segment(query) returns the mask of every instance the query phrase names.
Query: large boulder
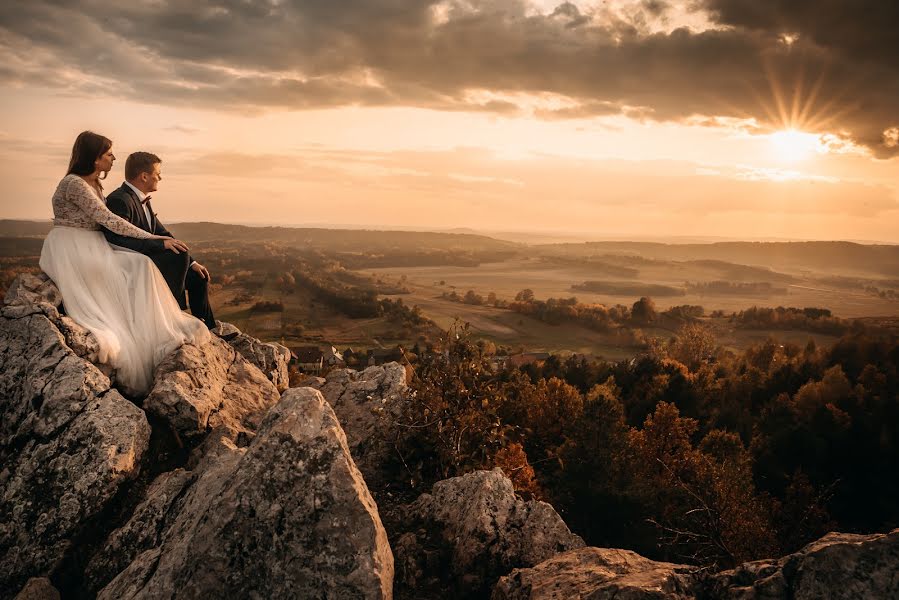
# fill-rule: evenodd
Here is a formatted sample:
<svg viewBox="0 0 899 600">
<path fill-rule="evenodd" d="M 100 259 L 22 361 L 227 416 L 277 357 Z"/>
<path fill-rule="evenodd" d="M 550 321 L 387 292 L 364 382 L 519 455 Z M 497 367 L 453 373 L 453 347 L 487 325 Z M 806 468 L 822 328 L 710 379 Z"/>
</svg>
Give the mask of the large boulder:
<svg viewBox="0 0 899 600">
<path fill-rule="evenodd" d="M 382 473 L 385 461 L 391 450 L 390 443 L 395 433 L 395 424 L 403 407 L 402 403 L 408 392 L 405 368 L 396 361 L 382 365 L 369 367 L 360 372 L 352 369 L 340 369 L 332 371 L 324 378 L 312 378 L 307 386 L 318 389 L 332 407 L 345 431 L 351 454 L 370 487 L 379 490 L 385 478 Z"/>
<path fill-rule="evenodd" d="M 154 386 L 142 406 L 150 414 L 169 424 L 181 438 L 194 442 L 202 439 L 209 432 L 221 426 L 228 428 L 234 438 L 240 435 L 251 436 L 267 410 L 277 402 L 280 396 L 276 388 L 261 371 L 249 362 L 227 343 L 213 335 L 211 341 L 204 345 L 185 344 L 167 357 L 156 369 Z"/>
<path fill-rule="evenodd" d="M 409 589 L 424 587 L 447 590 L 472 597 L 486 596 L 498 578 L 516 568 L 533 566 L 559 553 L 584 546 L 583 540 L 571 532 L 561 518 L 548 503 L 533 500 L 525 501 L 516 496 L 511 482 L 499 468 L 489 471 L 478 471 L 434 484 L 431 494 L 424 494 L 408 508 L 408 518 L 415 529 L 400 536 L 395 546 L 399 584 Z M 439 577 L 449 577 L 442 582 Z"/>
<path fill-rule="evenodd" d="M 253 365 L 260 369 L 263 373 L 275 386 L 280 393 L 286 390 L 289 384 L 288 371 L 288 364 L 290 360 L 290 349 L 280 344 L 272 342 L 263 342 L 242 332 L 234 325 L 226 322 L 218 321 L 218 325 L 212 332 L 223 337 L 231 346 Z"/>
<path fill-rule="evenodd" d="M 58 567 L 78 539 L 90 538 L 95 523 L 114 502 L 126 483 L 138 476 L 151 431 L 144 413 L 110 387 L 110 379 L 93 365 L 76 354 L 66 343 L 66 338 L 43 311 L 56 312 L 50 303 L 41 303 L 35 311 L 22 310 L 13 318 L 8 310 L 0 319 L 0 506 L 0 598 L 10 597 L 29 577 L 47 574 Z M 28 309 L 24 304 L 12 308 Z"/>
<path fill-rule="evenodd" d="M 691 574 L 696 568 L 669 563 L 653 561 L 629 550 L 587 547 L 559 554 L 531 568 L 517 569 L 500 579 L 494 588 L 492 600 L 565 600 L 569 598 L 589 598 L 593 600 L 685 600 L 694 598 Z"/>
<path fill-rule="evenodd" d="M 111 534 L 107 548 L 95 557 L 86 574 L 94 583 L 115 575 L 98 594 L 99 599 L 178 597 L 299 598 L 391 598 L 394 561 L 376 507 L 350 455 L 338 420 L 319 392 L 308 388 L 289 389 L 268 413 L 251 443 L 243 449 L 233 444 L 224 426 L 205 439 L 201 461 L 190 471 L 181 469 L 164 474 L 151 486 L 129 522 Z"/>
<path fill-rule="evenodd" d="M 717 574 L 706 585 L 707 595 L 734 600 L 781 599 L 785 600 L 899 598 L 899 528 L 888 533 L 865 535 L 841 533 L 831 533 L 794 553 L 775 560 L 764 560 L 745 563 L 735 569 Z"/>
</svg>

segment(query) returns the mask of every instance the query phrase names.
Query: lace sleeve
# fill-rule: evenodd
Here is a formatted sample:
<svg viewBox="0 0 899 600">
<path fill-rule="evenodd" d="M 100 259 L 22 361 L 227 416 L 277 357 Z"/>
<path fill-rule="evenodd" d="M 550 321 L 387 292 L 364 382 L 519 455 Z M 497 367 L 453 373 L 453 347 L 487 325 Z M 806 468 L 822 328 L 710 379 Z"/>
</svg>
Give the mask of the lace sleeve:
<svg viewBox="0 0 899 600">
<path fill-rule="evenodd" d="M 87 216 L 96 223 L 109 230 L 120 235 L 140 239 L 163 239 L 163 236 L 154 235 L 139 228 L 110 211 L 91 188 L 89 184 L 79 177 L 73 177 L 65 189 L 65 197 L 78 207 Z"/>
</svg>

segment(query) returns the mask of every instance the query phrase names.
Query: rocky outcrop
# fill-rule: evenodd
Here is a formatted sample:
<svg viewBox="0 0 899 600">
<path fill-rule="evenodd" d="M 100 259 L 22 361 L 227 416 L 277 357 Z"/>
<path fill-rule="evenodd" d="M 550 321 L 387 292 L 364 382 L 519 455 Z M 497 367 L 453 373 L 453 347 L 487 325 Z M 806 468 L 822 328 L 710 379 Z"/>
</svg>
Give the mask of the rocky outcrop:
<svg viewBox="0 0 899 600">
<path fill-rule="evenodd" d="M 290 350 L 281 344 L 270 342 L 263 342 L 242 332 L 235 325 L 218 320 L 218 326 L 212 331 L 225 338 L 230 345 L 248 361 L 255 366 L 274 384 L 278 391 L 282 392 L 288 388 L 288 364 L 290 360 Z"/>
<path fill-rule="evenodd" d="M 61 305 L 62 297 L 56 285 L 43 273 L 37 274 L 26 273 L 18 275 L 6 292 L 4 299 L 5 308 L 26 307 L 36 307 L 42 304 L 48 304 L 57 308 Z"/>
<path fill-rule="evenodd" d="M 455 593 L 473 597 L 488 595 L 497 578 L 510 572 L 513 568 L 533 566 L 561 552 L 585 546 L 583 540 L 572 533 L 550 505 L 539 501 L 524 501 L 516 496 L 511 482 L 498 468 L 491 471 L 480 471 L 435 483 L 431 494 L 424 494 L 409 508 L 407 519 L 419 525 L 416 529 L 401 536 L 395 545 L 399 585 L 412 589 L 427 587 L 438 589 L 454 589 Z M 439 581 L 440 576 L 449 577 L 449 581 Z"/>
<path fill-rule="evenodd" d="M 99 346 L 92 334 L 68 317 L 61 314 L 59 310 L 61 306 L 61 296 L 58 289 L 46 275 L 21 274 L 17 277 L 7 291 L 0 314 L 4 317 L 14 319 L 34 314 L 42 314 L 48 318 L 63 335 L 69 348 L 77 355 L 91 362 L 96 362 L 99 358 Z M 102 365 L 95 365 L 107 376 L 112 370 Z"/>
<path fill-rule="evenodd" d="M 157 368 L 153 387 L 142 406 L 150 414 L 170 424 L 180 437 L 190 440 L 205 436 L 208 432 L 221 426 L 227 427 L 235 437 L 240 434 L 251 436 L 267 410 L 278 401 L 279 393 L 273 384 L 257 369 L 228 344 L 214 335 L 209 343 L 201 346 L 186 343 L 166 358 Z"/>
<path fill-rule="evenodd" d="M 493 591 L 492 600 L 565 600 L 569 598 L 589 598 L 593 600 L 627 599 L 632 600 L 688 600 L 694 598 L 691 575 L 695 568 L 669 563 L 653 561 L 629 550 L 586 547 L 559 554 L 531 568 L 517 569 L 500 579 Z"/>
<path fill-rule="evenodd" d="M 393 558 L 375 504 L 351 458 L 339 422 L 319 392 L 306 388 L 288 390 L 268 414 L 248 448 L 237 448 L 226 435 L 209 437 L 202 461 L 192 472 L 174 471 L 156 481 L 128 524 L 111 534 L 109 545 L 88 569 L 90 577 L 127 560 L 129 564 L 97 595 L 101 599 L 169 597 L 176 593 L 184 597 L 263 597 L 388 598 L 392 596 Z"/>
<path fill-rule="evenodd" d="M 340 369 L 330 372 L 326 378 L 313 378 L 306 384 L 319 390 L 332 407 L 345 431 L 352 456 L 367 482 L 374 489 L 381 489 L 384 481 L 383 466 L 391 449 L 390 442 L 395 432 L 395 423 L 403 407 L 402 403 L 409 391 L 406 384 L 406 370 L 400 363 L 393 362 L 378 366 L 371 366 L 360 372 L 349 369 Z"/>
<path fill-rule="evenodd" d="M 531 568 L 515 570 L 499 580 L 493 592 L 492 600 L 552 600 L 576 597 L 600 600 L 616 598 L 683 600 L 689 598 L 733 600 L 856 600 L 899 597 L 899 528 L 889 533 L 866 535 L 831 533 L 792 554 L 776 559 L 747 562 L 732 570 L 710 575 L 701 573 L 694 567 L 654 561 L 627 550 L 584 548 L 560 554 Z"/>
<path fill-rule="evenodd" d="M 288 390 L 281 398 L 274 384 L 232 346 L 218 339 L 202 347 L 184 345 L 160 364 L 151 394 L 142 401 L 125 399 L 98 365 L 93 338 L 61 313 L 56 288 L 44 277 L 21 277 L 8 293 L 0 324 L 0 599 L 52 592 L 54 585 L 67 597 L 148 598 L 160 595 L 186 597 L 388 598 L 392 595 L 393 559 L 376 507 L 354 462 L 337 419 L 319 392 L 311 389 Z"/>
<path fill-rule="evenodd" d="M 138 475 L 151 432 L 144 413 L 112 388 L 109 377 L 75 352 L 54 322 L 60 322 L 59 313 L 50 301 L 33 304 L 18 303 L 4 307 L 0 323 L 0 466 L 0 589 L 15 593 L 30 576 L 44 574 L 56 569 L 80 538 L 91 535 L 93 525 L 115 502 L 126 484 Z M 12 290 L 27 290 L 21 281 Z"/>
<path fill-rule="evenodd" d="M 835 599 L 899 598 L 899 528 L 888 533 L 867 535 L 831 533 L 805 547 L 799 551 L 776 560 L 765 560 L 746 563 L 735 569 L 717 574 L 703 586 L 707 596 L 737 600 L 772 599 L 796 600 Z"/>
</svg>

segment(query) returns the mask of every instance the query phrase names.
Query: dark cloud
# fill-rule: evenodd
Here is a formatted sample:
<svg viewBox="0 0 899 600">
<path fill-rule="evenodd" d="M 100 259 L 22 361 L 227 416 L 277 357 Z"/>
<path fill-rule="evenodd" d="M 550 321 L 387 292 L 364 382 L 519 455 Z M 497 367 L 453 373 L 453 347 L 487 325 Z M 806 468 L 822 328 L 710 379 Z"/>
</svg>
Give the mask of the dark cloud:
<svg viewBox="0 0 899 600">
<path fill-rule="evenodd" d="M 899 3 L 892 0 L 705 0 L 706 7 L 717 21 L 723 24 L 750 29 L 800 35 L 823 47 L 850 58 L 884 65 L 895 69 L 899 67 Z"/>
<path fill-rule="evenodd" d="M 647 23 L 670 15 L 670 2 L 645 0 L 624 18 L 599 8 L 591 12 L 564 1 L 546 15 L 533 14 L 523 0 L 444 1 L 406 0 L 312 0 L 247 2 L 232 0 L 179 3 L 103 3 L 87 1 L 8 3 L 0 4 L 0 50 L 9 58 L 0 70 L 0 82 L 25 83 L 222 110 L 304 109 L 346 105 L 414 106 L 445 110 L 476 110 L 512 114 L 520 109 L 509 99 L 518 94 L 554 94 L 570 100 L 565 108 L 537 111 L 542 118 L 571 118 L 617 113 L 644 119 L 669 120 L 718 116 L 756 119 L 764 128 L 792 127 L 843 134 L 883 158 L 899 154 L 890 132 L 899 125 L 899 57 L 897 3 L 871 0 L 850 3 L 833 0 L 700 0 L 693 3 L 724 27 L 697 32 L 682 28 L 666 33 L 650 33 Z M 504 97 L 486 100 L 482 91 L 495 92 Z"/>
</svg>

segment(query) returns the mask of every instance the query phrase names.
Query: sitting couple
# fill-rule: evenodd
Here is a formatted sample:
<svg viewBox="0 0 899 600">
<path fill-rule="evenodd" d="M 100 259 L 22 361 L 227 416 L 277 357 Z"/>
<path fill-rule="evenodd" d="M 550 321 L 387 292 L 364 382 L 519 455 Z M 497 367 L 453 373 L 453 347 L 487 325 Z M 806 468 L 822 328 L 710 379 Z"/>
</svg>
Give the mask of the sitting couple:
<svg viewBox="0 0 899 600">
<path fill-rule="evenodd" d="M 145 395 L 151 388 L 154 370 L 165 356 L 185 342 L 203 343 L 209 340 L 209 330 L 217 326 L 208 299 L 209 271 L 189 256 L 187 245 L 173 237 L 152 212 L 149 194 L 155 191 L 161 178 L 161 160 L 153 154 L 138 152 L 129 156 L 126 162 L 124 183 L 104 200 L 102 183 L 115 161 L 110 139 L 91 132 L 83 132 L 76 139 L 66 175 L 59 184 L 52 198 L 54 225 L 43 244 L 39 266 L 59 287 L 67 314 L 94 335 L 100 346 L 99 360 L 115 368 L 117 381 L 126 393 L 137 396 Z M 193 317 L 181 311 L 187 307 L 185 290 Z"/>
</svg>

